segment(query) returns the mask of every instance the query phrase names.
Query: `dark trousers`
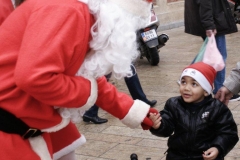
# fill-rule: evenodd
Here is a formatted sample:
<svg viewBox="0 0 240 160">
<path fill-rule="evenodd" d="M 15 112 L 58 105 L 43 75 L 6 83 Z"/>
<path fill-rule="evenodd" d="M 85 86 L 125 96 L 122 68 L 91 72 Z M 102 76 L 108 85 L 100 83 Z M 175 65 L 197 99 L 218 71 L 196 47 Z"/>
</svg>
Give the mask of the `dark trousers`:
<svg viewBox="0 0 240 160">
<path fill-rule="evenodd" d="M 98 116 L 98 111 L 99 107 L 98 106 L 94 104 L 91 108 L 86 111 L 84 115 L 91 116 L 89 117 L 94 117 Z"/>
<path fill-rule="evenodd" d="M 144 93 L 142 88 L 137 74 L 136 71 L 135 67 L 132 65 L 131 64 L 131 68 L 133 75 L 132 77 L 125 77 L 124 79 L 128 89 L 131 95 L 134 100 L 137 99 L 141 100 L 147 103 L 148 101 L 146 96 L 145 93 Z"/>
<path fill-rule="evenodd" d="M 147 103 L 148 101 L 148 99 L 147 99 L 145 94 L 142 89 L 135 67 L 132 65 L 131 64 L 131 68 L 133 75 L 132 77 L 125 77 L 124 79 L 129 91 L 131 95 L 134 100 L 137 99 L 141 100 Z M 98 109 L 99 109 L 97 105 L 93 105 L 90 109 L 86 111 L 84 115 L 87 115 L 93 117 L 98 115 Z M 107 80 L 109 80 L 111 76 L 111 74 L 106 76 Z"/>
</svg>

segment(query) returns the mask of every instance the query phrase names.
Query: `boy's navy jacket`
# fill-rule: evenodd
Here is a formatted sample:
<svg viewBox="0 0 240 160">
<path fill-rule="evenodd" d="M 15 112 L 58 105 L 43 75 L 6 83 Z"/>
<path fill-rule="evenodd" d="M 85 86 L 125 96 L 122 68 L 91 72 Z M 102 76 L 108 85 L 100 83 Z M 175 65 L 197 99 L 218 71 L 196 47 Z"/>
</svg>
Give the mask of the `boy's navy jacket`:
<svg viewBox="0 0 240 160">
<path fill-rule="evenodd" d="M 169 137 L 168 142 L 168 150 L 167 159 L 171 160 L 178 159 L 203 159 L 202 157 L 203 151 L 205 151 L 212 147 L 218 148 L 219 152 L 218 158 L 222 158 L 235 146 L 239 139 L 238 136 L 237 126 L 234 120 L 231 112 L 228 107 L 218 100 L 215 99 L 210 96 L 206 97 L 202 102 L 195 104 L 185 103 L 181 96 L 168 99 L 163 110 L 159 112 L 162 118 L 161 122 L 161 126 L 157 129 L 150 128 L 151 133 L 157 136 L 164 137 Z"/>
</svg>

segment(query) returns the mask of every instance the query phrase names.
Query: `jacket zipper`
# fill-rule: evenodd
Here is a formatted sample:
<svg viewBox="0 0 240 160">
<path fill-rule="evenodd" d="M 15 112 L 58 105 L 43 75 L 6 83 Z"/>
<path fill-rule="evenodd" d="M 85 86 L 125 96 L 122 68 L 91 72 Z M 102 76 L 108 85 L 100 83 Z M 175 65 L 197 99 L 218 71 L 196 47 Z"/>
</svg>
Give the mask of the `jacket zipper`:
<svg viewBox="0 0 240 160">
<path fill-rule="evenodd" d="M 188 154 L 187 152 L 188 158 L 191 158 L 191 154 L 190 156 L 191 151 L 190 151 L 193 146 L 194 134 L 193 134 L 195 130 L 196 126 L 195 121 L 196 113 L 195 115 L 196 111 L 193 112 L 190 112 L 190 116 L 189 120 L 190 118 L 189 127 L 188 142 L 187 144 L 188 148 L 188 152 L 189 150 Z"/>
</svg>

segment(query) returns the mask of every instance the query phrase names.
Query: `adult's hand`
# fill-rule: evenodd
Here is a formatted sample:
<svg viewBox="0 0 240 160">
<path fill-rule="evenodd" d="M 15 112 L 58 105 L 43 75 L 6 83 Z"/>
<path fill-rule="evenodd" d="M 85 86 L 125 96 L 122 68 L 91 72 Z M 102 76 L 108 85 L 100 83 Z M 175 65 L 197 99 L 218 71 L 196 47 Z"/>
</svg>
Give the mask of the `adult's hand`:
<svg viewBox="0 0 240 160">
<path fill-rule="evenodd" d="M 229 100 L 230 100 L 233 95 L 233 94 L 229 89 L 224 86 L 220 88 L 217 92 L 215 96 L 216 99 L 218 99 L 225 104 L 228 105 Z"/>
<path fill-rule="evenodd" d="M 206 35 L 207 37 L 211 37 L 212 34 L 216 35 L 217 34 L 217 30 L 215 29 L 211 29 L 213 30 L 206 30 Z"/>
</svg>

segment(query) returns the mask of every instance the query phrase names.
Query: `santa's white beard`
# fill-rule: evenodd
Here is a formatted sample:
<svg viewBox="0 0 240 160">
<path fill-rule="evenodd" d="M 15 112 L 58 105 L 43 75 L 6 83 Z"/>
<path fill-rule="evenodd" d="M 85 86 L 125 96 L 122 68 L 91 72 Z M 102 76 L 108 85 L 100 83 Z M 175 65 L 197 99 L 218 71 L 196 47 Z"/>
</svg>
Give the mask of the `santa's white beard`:
<svg viewBox="0 0 240 160">
<path fill-rule="evenodd" d="M 126 11 L 115 4 L 106 0 L 88 0 L 88 5 L 91 12 L 95 17 L 96 21 L 91 29 L 92 39 L 90 45 L 91 51 L 87 55 L 79 71 L 78 70 L 78 75 L 90 76 L 96 78 L 106 75 L 112 72 L 112 74 L 116 79 L 120 79 L 126 76 L 131 76 L 132 72 L 130 66 L 133 61 L 140 55 L 137 49 L 136 34 L 137 30 L 146 26 L 149 20 L 149 17 L 145 18 L 134 15 Z M 150 3 L 145 7 L 149 12 L 150 16 Z"/>
</svg>

